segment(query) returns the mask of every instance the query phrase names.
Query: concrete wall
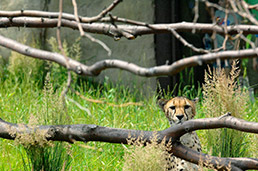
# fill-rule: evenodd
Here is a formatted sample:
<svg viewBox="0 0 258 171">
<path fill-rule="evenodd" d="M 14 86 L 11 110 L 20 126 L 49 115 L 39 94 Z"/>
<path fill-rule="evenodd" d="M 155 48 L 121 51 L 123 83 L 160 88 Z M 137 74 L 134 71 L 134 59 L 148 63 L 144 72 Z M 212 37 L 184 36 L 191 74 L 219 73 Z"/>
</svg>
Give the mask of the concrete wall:
<svg viewBox="0 0 258 171">
<path fill-rule="evenodd" d="M 154 36 L 150 35 L 138 37 L 134 40 L 128 40 L 124 38 L 116 42 L 112 37 L 101 35 L 92 35 L 107 44 L 112 51 L 112 55 L 109 57 L 104 49 L 98 44 L 94 43 L 87 39 L 82 39 L 82 47 L 83 51 L 81 59 L 88 65 L 92 64 L 97 61 L 105 59 L 119 59 L 135 63 L 141 66 L 148 67 L 155 66 L 154 45 Z M 154 19 L 154 10 L 153 1 L 145 0 L 138 1 L 128 0 L 119 4 L 112 12 L 113 15 L 121 17 L 153 23 Z M 134 75 L 125 71 L 121 71 L 117 69 L 110 69 L 101 73 L 96 79 L 102 81 L 107 77 L 115 83 L 121 82 L 125 85 L 131 87 L 136 85 L 138 87 L 146 94 L 150 92 L 154 93 L 156 88 L 156 78 L 145 78 Z M 20 10 L 22 9 L 27 10 L 42 10 L 46 1 L 42 0 L 0 0 L 0 10 Z M 93 16 L 98 14 L 103 9 L 113 2 L 113 0 L 93 0 L 95 1 L 87 0 L 77 0 L 78 10 L 79 15 L 84 16 Z M 28 41 L 33 38 L 37 39 L 42 32 L 42 29 L 20 28 L 9 28 L 5 29 L 0 29 L 0 33 L 10 38 L 18 40 L 23 40 L 23 37 L 27 37 Z M 68 42 L 72 42 L 79 37 L 79 32 L 69 29 L 64 28 L 62 31 L 62 38 L 66 39 Z M 48 11 L 58 11 L 59 1 L 51 0 L 48 6 Z M 69 13 L 73 13 L 73 8 L 71 0 L 64 2 L 63 11 Z M 10 54 L 10 51 L 0 47 L 0 55 L 7 58 Z M 52 36 L 56 37 L 56 29 L 47 29 L 47 39 Z"/>
</svg>

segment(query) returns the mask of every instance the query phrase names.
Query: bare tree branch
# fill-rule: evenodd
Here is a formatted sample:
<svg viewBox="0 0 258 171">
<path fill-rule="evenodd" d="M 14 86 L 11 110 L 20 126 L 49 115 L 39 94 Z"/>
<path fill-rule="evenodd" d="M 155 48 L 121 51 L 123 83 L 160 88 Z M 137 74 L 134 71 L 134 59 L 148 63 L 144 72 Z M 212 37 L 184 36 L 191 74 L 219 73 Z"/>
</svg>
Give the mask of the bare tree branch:
<svg viewBox="0 0 258 171">
<path fill-rule="evenodd" d="M 225 171 L 229 170 L 236 171 L 254 170 L 258 170 L 257 166 L 258 162 L 258 159 L 250 158 L 232 158 L 218 157 L 207 155 L 208 154 L 199 153 L 185 146 L 178 142 L 177 142 L 172 145 L 172 149 L 171 152 L 176 156 L 183 159 L 196 164 L 200 164 L 200 162 L 195 162 L 197 161 L 201 161 L 205 167 L 211 167 L 213 171 L 215 169 L 219 171 Z"/>
<path fill-rule="evenodd" d="M 109 17 L 105 17 L 101 19 L 100 18 L 100 22 L 109 22 L 111 23 L 115 21 L 117 22 L 124 23 L 132 25 L 143 26 L 147 26 L 148 28 L 149 24 L 147 23 L 138 21 L 125 18 L 117 17 L 119 16 L 114 16 L 110 14 L 109 13 Z"/>
<path fill-rule="evenodd" d="M 76 0 L 73 0 L 74 15 L 62 12 L 62 0 L 60 0 L 60 4 L 59 13 L 27 10 L 15 11 L 0 11 L 0 28 L 16 27 L 41 28 L 57 28 L 57 37 L 60 50 L 62 54 L 54 53 L 33 48 L 22 44 L 0 35 L 0 45 L 17 52 L 34 58 L 56 62 L 57 63 L 68 69 L 68 75 L 67 86 L 61 94 L 65 97 L 71 83 L 71 70 L 80 75 L 93 76 L 97 76 L 104 70 L 111 68 L 119 68 L 140 76 L 150 77 L 168 75 L 174 75 L 187 67 L 200 65 L 218 60 L 258 57 L 258 50 L 253 43 L 243 35 L 250 34 L 258 34 L 258 26 L 250 25 L 234 25 L 228 26 L 227 23 L 222 27 L 216 24 L 213 13 L 213 24 L 204 24 L 196 23 L 199 16 L 199 0 L 195 0 L 195 15 L 193 23 L 186 22 L 169 24 L 149 24 L 142 22 L 112 16 L 109 12 L 113 10 L 122 0 L 116 0 L 97 15 L 92 17 L 83 17 L 78 15 Z M 79 30 L 81 35 L 87 37 L 93 41 L 98 43 L 103 47 L 111 54 L 111 50 L 102 42 L 92 37 L 89 33 L 94 33 L 107 35 L 113 37 L 118 40 L 122 37 L 129 39 L 133 39 L 141 35 L 167 33 L 172 34 L 186 46 L 200 53 L 209 53 L 204 55 L 199 55 L 193 56 L 179 60 L 169 65 L 164 65 L 147 68 L 142 67 L 135 64 L 120 60 L 103 60 L 95 63 L 89 66 L 74 60 L 66 56 L 62 47 L 60 32 L 61 27 L 65 27 Z M 183 135 L 188 132 L 203 129 L 229 128 L 245 132 L 258 133 L 258 123 L 248 122 L 226 115 L 224 117 L 192 120 L 186 122 L 176 127 L 172 127 L 162 131 L 157 132 L 159 141 L 166 138 L 167 142 L 172 140 L 172 148 L 171 153 L 178 157 L 197 164 L 202 161 L 206 167 L 210 165 L 219 170 L 226 170 L 227 166 L 234 170 L 258 169 L 258 159 L 244 158 L 221 158 L 208 155 L 194 151 L 182 145 L 178 140 Z M 142 137 L 146 142 L 150 142 L 154 132 L 150 131 L 131 130 L 110 128 L 93 125 L 80 124 L 82 125 L 75 125 L 39 126 L 35 129 L 45 130 L 47 133 L 46 139 L 56 141 L 66 141 L 71 143 L 75 141 L 97 141 L 115 143 L 122 143 L 126 144 L 128 137 Z M 210 53 L 220 49 L 206 50 L 201 48 L 197 48 L 185 40 L 178 32 L 194 32 L 220 34 L 225 36 L 224 42 L 222 46 L 225 50 L 227 40 L 237 34 L 236 38 L 240 38 L 251 44 L 252 49 L 235 51 L 229 51 Z M 201 0 L 208 7 L 216 8 L 225 12 L 225 20 L 227 20 L 229 14 L 237 13 L 243 17 L 247 18 L 253 23 L 257 25 L 257 21 L 252 15 L 249 10 L 251 8 L 256 8 L 256 6 L 251 6 L 243 1 L 236 1 L 228 0 L 226 8 L 205 0 Z M 11 134 L 10 130 L 19 133 L 26 133 L 30 134 L 34 130 L 25 124 L 25 130 L 21 129 L 20 125 L 6 122 L 0 119 L 0 137 L 8 139 L 15 139 L 15 134 Z M 88 110 L 72 99 L 66 98 L 81 109 L 86 111 L 90 114 Z M 114 22 L 124 23 L 118 25 Z M 105 24 L 100 22 L 110 22 Z M 109 17 L 105 17 L 108 13 Z M 101 100 L 97 102 L 103 103 Z"/>
<path fill-rule="evenodd" d="M 179 60 L 175 62 L 170 65 L 164 65 L 147 68 L 141 67 L 135 64 L 127 62 L 120 60 L 103 60 L 96 63 L 90 66 L 85 65 L 81 63 L 70 58 L 68 59 L 70 69 L 76 73 L 81 75 L 92 76 L 96 76 L 100 74 L 103 70 L 111 68 L 118 68 L 132 73 L 136 75 L 148 77 L 162 76 L 169 75 L 174 75 L 182 70 L 187 67 L 201 65 L 204 63 L 209 63 L 214 61 L 217 59 L 234 59 L 249 58 L 256 57 L 257 55 L 258 48 L 254 48 L 256 49 L 252 49 L 233 51 L 226 51 L 202 55 L 198 55 L 189 57 Z M 22 44 L 8 38 L 4 37 L 0 35 L 0 46 L 2 46 L 15 51 L 24 55 L 39 59 L 55 62 L 65 67 L 66 67 L 66 61 L 64 57 L 60 54 L 50 52 L 33 48 Z"/>
<path fill-rule="evenodd" d="M 215 8 L 217 9 L 225 12 L 226 9 L 223 7 L 215 3 L 210 2 L 207 0 L 202 0 L 202 2 L 204 2 L 206 6 L 210 8 L 210 7 Z M 235 13 L 234 7 L 233 10 L 229 10 L 229 13 Z"/>
<path fill-rule="evenodd" d="M 0 16 L 3 17 L 12 17 L 29 16 L 33 17 L 52 18 L 58 18 L 59 16 L 59 12 L 48 12 L 33 10 L 29 10 L 11 11 L 1 11 L 0 9 Z M 106 14 L 114 9 L 121 1 L 122 0 L 114 0 L 114 2 L 96 16 L 90 17 L 81 17 L 80 15 L 79 20 L 80 18 L 81 22 L 88 23 L 96 22 L 97 21 L 104 17 L 105 17 Z M 76 18 L 74 15 L 67 13 L 62 13 L 62 18 L 69 20 L 76 20 Z"/>
<path fill-rule="evenodd" d="M 100 19 L 104 17 L 105 17 L 106 14 L 111 11 L 121 2 L 123 1 L 121 0 L 114 0 L 112 4 L 105 9 L 95 17 L 92 17 L 90 22 L 98 21 Z"/>
<path fill-rule="evenodd" d="M 25 16 L 30 17 L 34 17 L 51 18 L 58 18 L 59 14 L 59 12 L 50 12 L 34 10 L 28 10 L 12 11 L 1 11 L 0 9 L 0 16 L 3 17 L 11 17 L 9 18 L 16 17 L 20 17 Z M 75 16 L 71 14 L 67 13 L 62 13 L 62 18 L 69 20 L 75 20 Z"/>
<path fill-rule="evenodd" d="M 72 0 L 72 2 L 74 9 L 74 14 L 76 21 L 78 25 L 78 30 L 79 28 L 80 34 L 81 36 L 85 36 L 83 35 L 85 34 L 82 28 L 78 14 L 78 12 L 76 0 Z"/>
<path fill-rule="evenodd" d="M 234 12 L 238 14 L 244 18 L 246 18 L 253 23 L 253 24 L 258 25 L 258 21 L 254 18 L 248 9 L 248 6 L 246 2 L 235 1 L 229 0 L 230 3 L 232 8 L 234 11 Z M 238 5 L 238 9 L 237 7 Z"/>
<path fill-rule="evenodd" d="M 57 33 L 56 31 L 58 46 L 60 51 L 61 51 L 63 57 L 64 57 L 66 64 L 68 78 L 67 76 L 67 82 L 66 87 L 64 87 L 61 93 L 61 95 L 63 103 L 64 109 L 65 107 L 65 97 L 68 92 L 71 85 L 72 79 L 70 68 L 69 59 L 66 55 L 62 45 L 61 38 L 61 26 L 62 18 L 63 4 L 63 0 L 59 0 L 59 14 L 57 26 Z"/>
<path fill-rule="evenodd" d="M 184 146 L 177 141 L 179 137 L 187 133 L 195 130 L 208 129 L 225 128 L 229 128 L 245 132 L 258 133 L 258 123 L 253 122 L 249 122 L 233 117 L 229 115 L 224 115 L 226 116 L 215 118 L 197 119 L 184 122 L 183 124 L 173 127 L 171 127 L 165 130 L 156 132 L 149 131 L 133 130 L 112 128 L 93 125 L 80 124 L 78 125 L 59 125 L 39 126 L 35 129 L 43 130 L 47 133 L 46 137 L 48 140 L 59 141 L 64 141 L 73 143 L 75 141 L 81 141 L 85 142 L 92 141 L 97 141 L 115 143 L 120 143 L 127 144 L 128 137 L 137 138 L 142 138 L 147 142 L 151 142 L 151 137 L 157 134 L 158 142 L 161 142 L 165 137 L 168 143 L 172 139 L 172 148 L 171 152 L 176 156 L 188 161 L 198 164 L 201 160 L 205 165 L 211 165 L 215 168 L 219 170 L 224 170 L 230 166 L 232 170 L 236 169 L 241 170 L 254 169 L 258 170 L 258 159 L 248 158 L 221 158 L 212 156 L 194 151 Z M 20 125 L 14 124 L 1 120 L 0 121 L 0 137 L 7 139 L 15 139 L 15 135 L 11 134 L 10 132 L 28 133 L 32 132 L 31 128 L 27 126 L 21 126 L 27 128 L 26 130 L 22 129 Z"/>
<path fill-rule="evenodd" d="M 34 17 L 49 18 L 53 19 L 54 18 L 58 18 L 59 14 L 58 12 L 47 12 L 34 10 L 30 10 L 12 11 L 1 11 L 0 9 L 0 16 L 3 17 L 13 18 L 14 17 Z M 97 20 L 97 21 L 104 22 L 112 22 L 112 20 L 115 20 L 115 21 L 134 25 L 139 25 L 146 26 L 146 23 L 141 22 L 133 20 L 132 20 L 110 15 L 112 16 L 112 19 L 111 18 L 111 17 L 103 17 Z M 62 13 L 62 18 L 68 20 L 77 21 L 76 17 L 77 16 L 72 14 L 66 13 Z M 78 18 L 81 23 L 87 23 L 91 22 L 92 23 L 94 22 L 92 18 L 91 20 L 90 17 L 83 17 L 78 15 Z M 91 17 L 93 18 L 97 17 L 95 16 L 96 17 Z"/>
<path fill-rule="evenodd" d="M 201 53 L 208 53 L 212 52 L 212 50 L 208 50 L 200 48 L 198 48 L 193 45 L 189 43 L 179 34 L 173 29 L 169 29 L 174 36 L 180 41 L 181 41 L 181 42 L 183 45 L 188 47 L 192 49 L 193 51 Z"/>
<path fill-rule="evenodd" d="M 194 17 L 193 22 L 194 24 L 198 22 L 197 21 L 199 17 L 199 0 L 195 0 L 194 13 Z M 195 33 L 195 29 L 193 29 L 192 31 L 193 35 Z"/>
<path fill-rule="evenodd" d="M 80 21 L 78 14 L 77 5 L 76 0 L 72 0 L 72 1 L 74 8 L 74 14 L 76 19 L 77 25 L 78 23 L 78 28 L 80 32 L 80 34 L 82 37 L 85 36 L 91 40 L 93 42 L 95 42 L 102 46 L 108 53 L 108 56 L 111 56 L 112 51 L 111 50 L 105 43 L 97 39 L 96 39 L 90 35 L 84 32 L 81 24 Z"/>
<path fill-rule="evenodd" d="M 229 128 L 240 131 L 258 134 L 258 123 L 256 122 L 251 122 L 236 118 L 230 115 L 230 112 L 226 114 L 221 116 L 222 117 L 214 118 L 196 119 L 190 120 L 180 125 L 175 126 L 177 127 L 172 127 L 168 129 L 163 131 L 163 134 L 171 136 L 177 139 L 183 135 L 187 132 L 190 132 L 203 129 L 210 129 L 225 128 Z"/>
<path fill-rule="evenodd" d="M 120 37 L 124 36 L 129 39 L 133 38 L 130 36 L 136 37 L 141 35 L 152 34 L 167 33 L 171 33 L 168 29 L 173 29 L 178 32 L 191 32 L 194 28 L 197 32 L 206 33 L 211 33 L 214 31 L 219 34 L 224 34 L 224 28 L 217 25 L 211 24 L 205 24 L 185 22 L 180 23 L 166 24 L 150 24 L 146 26 L 118 25 L 114 26 L 109 24 L 97 23 L 88 24 L 82 23 L 82 27 L 85 32 L 95 33 L 108 35 L 114 37 Z M 0 28 L 15 27 L 21 27 L 44 28 L 52 28 L 57 27 L 58 19 L 41 18 L 29 17 L 16 17 L 12 18 L 2 17 L 0 20 Z M 230 26 L 227 26 L 228 34 L 238 34 L 240 29 L 244 34 L 258 34 L 258 26 L 252 25 L 234 25 Z M 69 21 L 71 20 L 62 19 L 62 27 L 67 27 L 73 29 L 78 29 L 77 21 Z M 122 33 L 125 32 L 129 34 L 128 37 Z"/>
</svg>

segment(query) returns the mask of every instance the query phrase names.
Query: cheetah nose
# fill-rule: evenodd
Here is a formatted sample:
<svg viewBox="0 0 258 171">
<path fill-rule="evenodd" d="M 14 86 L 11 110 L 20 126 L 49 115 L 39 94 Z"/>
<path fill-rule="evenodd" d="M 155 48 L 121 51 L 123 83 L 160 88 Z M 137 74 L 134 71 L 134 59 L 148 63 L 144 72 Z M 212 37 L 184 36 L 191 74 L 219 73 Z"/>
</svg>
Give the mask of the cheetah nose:
<svg viewBox="0 0 258 171">
<path fill-rule="evenodd" d="M 183 115 L 177 115 L 176 117 L 180 120 L 185 116 Z"/>
</svg>

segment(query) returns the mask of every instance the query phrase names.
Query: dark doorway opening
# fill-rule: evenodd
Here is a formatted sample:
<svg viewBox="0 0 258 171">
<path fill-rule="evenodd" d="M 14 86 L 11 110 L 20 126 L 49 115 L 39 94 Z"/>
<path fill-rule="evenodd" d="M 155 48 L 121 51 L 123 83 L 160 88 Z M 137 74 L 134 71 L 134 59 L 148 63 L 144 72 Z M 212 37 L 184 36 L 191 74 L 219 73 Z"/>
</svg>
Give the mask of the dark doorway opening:
<svg viewBox="0 0 258 171">
<path fill-rule="evenodd" d="M 194 14 L 193 10 L 195 1 L 193 0 L 186 0 L 182 1 L 178 0 L 166 0 L 158 1 L 160 0 L 155 0 L 155 23 L 175 23 L 185 21 L 193 22 Z M 154 39 L 155 41 L 155 52 L 156 64 L 159 65 L 170 64 L 185 57 L 196 55 L 197 54 L 187 47 L 186 47 L 180 42 L 171 34 L 156 34 Z M 174 90 L 173 95 L 177 95 L 179 82 L 181 83 L 181 87 L 189 83 L 189 79 L 193 79 L 195 87 L 202 84 L 204 80 L 204 71 L 206 68 L 205 64 L 201 66 L 194 67 L 193 72 L 195 74 L 189 74 L 185 71 L 182 71 L 181 75 L 177 74 L 173 76 L 157 77 L 158 87 L 158 92 L 165 92 Z M 182 37 L 197 47 L 203 48 L 202 40 L 203 36 L 202 34 L 194 34 L 190 32 L 188 33 L 179 33 Z M 211 23 L 210 18 L 208 13 L 205 9 L 205 5 L 200 3 L 199 12 L 200 16 L 197 22 L 207 23 Z M 192 76 L 194 78 L 188 78 Z M 188 71 L 190 70 L 188 67 Z"/>
</svg>

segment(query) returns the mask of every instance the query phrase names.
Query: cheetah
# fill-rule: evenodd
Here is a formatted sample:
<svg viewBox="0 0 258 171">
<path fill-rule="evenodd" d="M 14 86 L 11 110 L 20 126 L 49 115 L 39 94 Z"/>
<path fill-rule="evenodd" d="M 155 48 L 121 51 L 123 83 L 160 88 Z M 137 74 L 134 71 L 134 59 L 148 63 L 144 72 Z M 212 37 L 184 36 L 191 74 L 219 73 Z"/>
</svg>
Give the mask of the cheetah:
<svg viewBox="0 0 258 171">
<path fill-rule="evenodd" d="M 184 97 L 175 97 L 169 100 L 161 99 L 158 101 L 159 105 L 163 110 L 171 126 L 175 126 L 184 122 L 188 120 L 193 119 L 196 113 L 195 105 L 196 101 L 197 100 L 190 100 Z M 192 171 L 190 170 L 197 171 L 198 169 L 198 165 L 194 164 L 191 163 L 181 159 L 174 156 L 169 160 L 174 163 L 170 164 L 171 168 L 168 168 L 168 170 L 185 171 Z M 199 139 L 196 133 L 195 131 L 187 133 L 180 137 L 180 142 L 184 145 L 196 151 L 201 152 L 201 147 Z"/>
</svg>

